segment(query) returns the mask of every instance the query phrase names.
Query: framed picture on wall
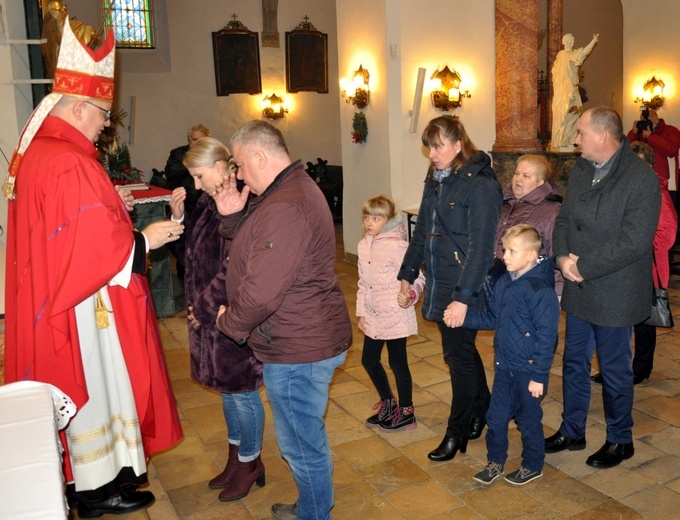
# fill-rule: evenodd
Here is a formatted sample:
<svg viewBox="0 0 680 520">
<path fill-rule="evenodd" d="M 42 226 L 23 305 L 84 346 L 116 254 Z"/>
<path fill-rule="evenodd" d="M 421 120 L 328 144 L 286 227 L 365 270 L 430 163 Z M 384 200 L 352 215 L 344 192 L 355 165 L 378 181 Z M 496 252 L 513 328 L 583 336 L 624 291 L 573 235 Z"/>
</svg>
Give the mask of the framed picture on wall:
<svg viewBox="0 0 680 520">
<path fill-rule="evenodd" d="M 292 93 L 306 91 L 321 93 L 328 93 L 328 35 L 320 32 L 309 21 L 308 17 L 292 31 L 286 33 L 286 83 L 287 91 Z"/>
<path fill-rule="evenodd" d="M 249 30 L 240 22 L 234 20 L 218 32 L 212 32 L 216 88 L 217 97 L 237 93 L 257 94 L 262 92 L 261 81 L 258 33 Z"/>
</svg>

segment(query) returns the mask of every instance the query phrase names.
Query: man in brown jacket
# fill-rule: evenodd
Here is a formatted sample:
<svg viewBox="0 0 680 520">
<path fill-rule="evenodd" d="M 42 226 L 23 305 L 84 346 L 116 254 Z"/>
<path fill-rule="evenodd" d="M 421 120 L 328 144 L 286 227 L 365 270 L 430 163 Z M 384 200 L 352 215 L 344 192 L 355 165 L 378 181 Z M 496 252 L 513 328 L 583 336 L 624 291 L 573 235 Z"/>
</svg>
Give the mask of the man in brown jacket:
<svg viewBox="0 0 680 520">
<path fill-rule="evenodd" d="M 239 194 L 232 174 L 219 197 L 234 211 L 222 220 L 220 231 L 225 236 L 233 236 L 226 278 L 228 306 L 220 309 L 216 324 L 222 332 L 241 343 L 247 342 L 263 365 L 264 382 L 272 408 L 279 448 L 290 466 L 300 495 L 295 504 L 273 504 L 273 517 L 285 519 L 328 519 L 333 505 L 332 460 L 323 418 L 328 402 L 328 389 L 335 369 L 343 363 L 352 339 L 352 331 L 344 298 L 334 271 L 336 248 L 333 220 L 324 196 L 299 161 L 292 163 L 282 134 L 265 121 L 252 121 L 237 131 L 230 142 L 238 178 L 245 182 L 245 188 Z M 256 195 L 246 207 L 249 192 Z"/>
</svg>

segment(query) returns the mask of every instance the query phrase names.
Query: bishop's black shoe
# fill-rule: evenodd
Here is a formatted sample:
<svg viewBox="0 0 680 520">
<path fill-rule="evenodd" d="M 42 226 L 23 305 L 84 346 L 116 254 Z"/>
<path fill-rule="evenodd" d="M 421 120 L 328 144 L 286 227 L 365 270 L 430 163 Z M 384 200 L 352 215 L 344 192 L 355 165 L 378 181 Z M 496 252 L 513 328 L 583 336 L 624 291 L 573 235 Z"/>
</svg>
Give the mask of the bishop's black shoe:
<svg viewBox="0 0 680 520">
<path fill-rule="evenodd" d="M 128 514 L 141 509 L 148 507 L 154 502 L 155 498 L 151 492 L 147 491 L 123 491 L 118 495 L 103 501 L 87 501 L 79 498 L 77 509 L 79 518 L 95 518 L 100 517 L 106 514 Z"/>
</svg>

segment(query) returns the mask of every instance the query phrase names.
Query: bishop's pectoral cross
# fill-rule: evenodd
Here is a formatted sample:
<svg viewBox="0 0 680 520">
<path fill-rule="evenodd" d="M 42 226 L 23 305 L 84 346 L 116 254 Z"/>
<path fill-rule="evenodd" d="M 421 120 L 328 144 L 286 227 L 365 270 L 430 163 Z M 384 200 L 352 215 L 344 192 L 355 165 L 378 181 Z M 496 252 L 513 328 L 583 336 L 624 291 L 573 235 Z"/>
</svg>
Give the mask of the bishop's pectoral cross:
<svg viewBox="0 0 680 520">
<path fill-rule="evenodd" d="M 263 21 L 262 42 L 262 47 L 279 47 L 279 36 L 277 24 L 277 20 L 278 0 L 262 0 Z"/>
</svg>

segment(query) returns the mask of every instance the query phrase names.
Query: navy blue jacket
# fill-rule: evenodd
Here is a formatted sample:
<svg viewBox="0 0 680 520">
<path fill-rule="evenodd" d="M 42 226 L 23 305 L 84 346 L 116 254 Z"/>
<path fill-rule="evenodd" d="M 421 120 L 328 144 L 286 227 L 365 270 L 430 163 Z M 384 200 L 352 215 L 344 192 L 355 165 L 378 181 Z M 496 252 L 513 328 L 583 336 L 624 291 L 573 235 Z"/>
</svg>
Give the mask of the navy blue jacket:
<svg viewBox="0 0 680 520">
<path fill-rule="evenodd" d="M 556 346 L 560 313 L 558 297 L 554 289 L 554 276 L 552 262 L 543 255 L 536 266 L 514 281 L 507 272 L 498 280 L 487 311 L 482 312 L 468 311 L 464 324 L 465 327 L 482 330 L 496 330 L 494 338 L 495 354 L 494 364 L 498 369 L 526 373 L 530 374 L 532 381 L 546 385 Z"/>
<path fill-rule="evenodd" d="M 501 187 L 491 166 L 489 156 L 483 152 L 479 152 L 455 173 L 439 182 L 432 177 L 432 171 L 428 172 L 414 232 L 397 278 L 412 283 L 418 278 L 422 264 L 425 263 L 426 288 L 422 311 L 425 318 L 432 321 L 442 321 L 444 309 L 454 300 L 470 306 L 483 305 L 483 298 L 477 298 L 484 279 L 493 261 L 494 247 L 502 200 Z M 445 220 L 449 229 L 454 233 L 459 246 L 455 245 L 442 226 L 434 208 L 436 200 L 439 216 Z"/>
</svg>

